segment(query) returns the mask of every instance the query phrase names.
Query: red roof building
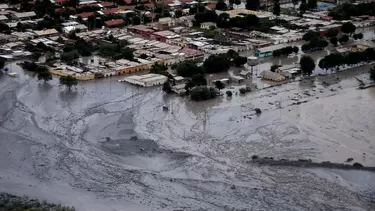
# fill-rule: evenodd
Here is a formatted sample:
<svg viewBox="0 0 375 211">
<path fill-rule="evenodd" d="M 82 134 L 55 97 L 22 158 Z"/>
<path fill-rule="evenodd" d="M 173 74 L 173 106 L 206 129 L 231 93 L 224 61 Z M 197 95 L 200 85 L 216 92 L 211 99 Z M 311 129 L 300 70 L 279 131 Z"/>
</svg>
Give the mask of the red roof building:
<svg viewBox="0 0 375 211">
<path fill-rule="evenodd" d="M 69 0 L 55 0 L 55 3 L 58 4 L 62 4 L 67 1 Z"/>
<path fill-rule="evenodd" d="M 115 5 L 111 2 L 99 2 L 98 4 L 102 5 L 105 9 L 106 8 L 114 6 Z"/>
<path fill-rule="evenodd" d="M 194 0 L 179 0 L 179 2 L 184 3 L 190 3 Z"/>
<path fill-rule="evenodd" d="M 107 27 L 114 27 L 123 26 L 125 23 L 126 22 L 122 19 L 118 19 L 114 20 L 106 21 L 104 22 Z"/>
<path fill-rule="evenodd" d="M 149 3 L 145 4 L 145 8 L 146 7 L 150 9 L 155 8 L 155 4 L 153 3 Z"/>
<path fill-rule="evenodd" d="M 120 11 L 120 8 L 110 8 L 112 9 L 107 9 L 102 11 L 104 14 L 109 15 L 107 14 L 112 14 L 116 13 Z"/>
<path fill-rule="evenodd" d="M 127 4 L 131 4 L 132 2 L 132 0 L 123 0 L 123 2 L 125 2 Z"/>
<path fill-rule="evenodd" d="M 209 4 L 205 7 L 208 7 L 210 9 L 216 9 L 216 3 L 212 3 L 210 4 Z"/>
<path fill-rule="evenodd" d="M 94 15 L 94 12 L 85 12 L 87 13 L 82 13 L 76 14 L 73 16 L 84 18 L 88 18 L 90 16 Z"/>
</svg>

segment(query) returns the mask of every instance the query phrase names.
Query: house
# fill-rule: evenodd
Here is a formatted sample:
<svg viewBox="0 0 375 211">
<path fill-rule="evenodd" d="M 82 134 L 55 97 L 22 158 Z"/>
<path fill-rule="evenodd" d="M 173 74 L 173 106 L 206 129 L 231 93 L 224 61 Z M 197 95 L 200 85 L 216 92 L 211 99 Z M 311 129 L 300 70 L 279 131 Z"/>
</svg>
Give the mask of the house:
<svg viewBox="0 0 375 211">
<path fill-rule="evenodd" d="M 155 31 L 152 29 L 144 25 L 137 25 L 135 26 L 131 26 L 127 28 L 128 31 L 138 34 L 145 37 L 151 37 L 151 36 Z"/>
<path fill-rule="evenodd" d="M 5 10 L 9 8 L 10 7 L 6 4 L 0 4 L 0 10 Z"/>
<path fill-rule="evenodd" d="M 38 37 L 42 37 L 46 36 L 55 35 L 59 33 L 56 29 L 44 29 L 46 30 L 42 30 L 34 31 L 34 32 Z"/>
<path fill-rule="evenodd" d="M 203 29 L 207 29 L 216 28 L 216 26 L 217 28 L 216 23 L 212 22 L 204 22 L 200 24 L 200 28 Z"/>
<path fill-rule="evenodd" d="M 75 19 L 79 17 L 80 17 L 84 20 L 93 15 L 94 15 L 94 12 L 84 12 L 86 13 L 81 13 L 73 15 L 74 18 L 75 16 Z"/>
<path fill-rule="evenodd" d="M 260 73 L 261 78 L 267 80 L 274 81 L 278 82 L 283 81 L 287 78 L 286 77 L 278 73 L 269 71 L 270 70 L 265 70 Z"/>
<path fill-rule="evenodd" d="M 111 28 L 112 27 L 119 27 L 124 26 L 125 22 L 123 19 L 115 19 L 117 20 L 113 20 L 105 21 L 104 23 L 106 26 Z"/>
<path fill-rule="evenodd" d="M 32 11 L 29 12 L 15 13 L 12 14 L 12 17 L 15 19 L 23 20 L 21 19 L 30 19 L 34 17 L 36 17 L 36 13 Z"/>
<path fill-rule="evenodd" d="M 62 31 L 67 35 L 78 30 L 81 32 L 84 32 L 88 30 L 87 26 L 83 24 L 79 24 L 77 25 L 71 25 L 63 27 Z"/>
<path fill-rule="evenodd" d="M 0 22 L 4 22 L 8 20 L 8 18 L 4 15 L 0 15 Z"/>
<path fill-rule="evenodd" d="M 254 56 L 262 58 L 265 57 L 272 56 L 274 50 L 278 50 L 287 46 L 283 44 L 278 44 L 280 45 L 272 45 L 267 47 L 259 48 L 255 49 L 254 54 Z"/>
</svg>

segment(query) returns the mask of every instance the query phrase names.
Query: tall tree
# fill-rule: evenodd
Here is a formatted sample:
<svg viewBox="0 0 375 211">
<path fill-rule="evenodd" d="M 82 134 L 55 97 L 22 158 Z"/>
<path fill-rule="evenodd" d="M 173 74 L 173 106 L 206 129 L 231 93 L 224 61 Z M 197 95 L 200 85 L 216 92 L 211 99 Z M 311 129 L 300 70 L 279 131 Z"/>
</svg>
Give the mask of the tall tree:
<svg viewBox="0 0 375 211">
<path fill-rule="evenodd" d="M 300 13 L 304 13 L 308 8 L 307 5 L 306 0 L 301 0 L 301 3 L 299 8 L 300 12 Z"/>
<path fill-rule="evenodd" d="M 308 0 L 307 7 L 309 9 L 316 9 L 317 7 L 317 0 Z"/>
<path fill-rule="evenodd" d="M 258 0 L 246 0 L 246 9 L 251 10 L 259 10 L 260 6 L 260 1 Z"/>
<path fill-rule="evenodd" d="M 59 80 L 60 84 L 61 85 L 66 86 L 70 92 L 72 86 L 76 86 L 78 83 L 78 79 L 73 76 L 69 75 L 67 76 L 61 76 Z"/>
<path fill-rule="evenodd" d="M 2 70 L 4 68 L 5 64 L 5 60 L 4 59 L 0 59 L 0 70 Z"/>
<path fill-rule="evenodd" d="M 340 44 L 344 44 L 349 41 L 349 36 L 345 34 L 341 36 L 338 40 L 340 43 Z"/>
<path fill-rule="evenodd" d="M 370 79 L 374 81 L 375 83 L 375 67 L 372 67 L 370 70 Z"/>
<path fill-rule="evenodd" d="M 355 32 L 356 28 L 356 27 L 353 23 L 349 22 L 347 22 L 343 24 L 342 27 L 342 31 L 345 33 L 350 35 Z"/>
<path fill-rule="evenodd" d="M 299 2 L 299 0 L 292 0 L 292 2 L 295 8 L 296 4 L 297 6 Z"/>
<path fill-rule="evenodd" d="M 331 37 L 330 40 L 331 44 L 334 44 L 332 45 L 337 46 L 338 40 L 338 38 L 336 37 Z"/>
<path fill-rule="evenodd" d="M 279 16 L 280 14 L 280 9 L 281 11 L 280 6 L 279 0 L 274 0 L 273 9 L 273 13 L 274 15 Z"/>
<path fill-rule="evenodd" d="M 216 5 L 216 10 L 220 10 L 224 11 L 228 9 L 228 8 L 224 0 L 218 0 L 217 4 Z"/>
<path fill-rule="evenodd" d="M 220 90 L 225 88 L 225 84 L 219 80 L 215 81 L 215 84 L 216 88 Z"/>
<path fill-rule="evenodd" d="M 42 71 L 44 72 L 39 72 L 37 78 L 38 76 L 38 81 L 40 80 L 44 80 L 44 82 L 51 80 L 52 80 L 52 74 L 48 71 Z"/>
<path fill-rule="evenodd" d="M 315 63 L 313 59 L 309 56 L 307 55 L 305 55 L 301 57 L 300 61 L 300 65 L 302 73 L 306 75 L 311 75 L 313 71 L 315 68 Z"/>
</svg>

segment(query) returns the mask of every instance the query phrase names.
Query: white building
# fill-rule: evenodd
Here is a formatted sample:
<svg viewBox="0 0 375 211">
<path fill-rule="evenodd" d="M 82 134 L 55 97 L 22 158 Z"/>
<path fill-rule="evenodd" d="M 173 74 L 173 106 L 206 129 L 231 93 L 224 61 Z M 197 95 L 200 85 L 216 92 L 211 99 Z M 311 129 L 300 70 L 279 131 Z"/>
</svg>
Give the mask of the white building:
<svg viewBox="0 0 375 211">
<path fill-rule="evenodd" d="M 201 23 L 200 26 L 201 29 L 209 29 L 213 27 L 216 28 L 216 26 L 217 28 L 216 23 L 212 22 L 203 22 L 205 23 Z"/>
<path fill-rule="evenodd" d="M 154 86 L 161 85 L 167 81 L 168 79 L 166 76 L 158 74 L 148 74 L 144 75 L 137 75 L 126 77 L 122 80 L 120 80 L 120 82 L 124 81 L 132 84 L 144 87 L 149 87 Z"/>
</svg>

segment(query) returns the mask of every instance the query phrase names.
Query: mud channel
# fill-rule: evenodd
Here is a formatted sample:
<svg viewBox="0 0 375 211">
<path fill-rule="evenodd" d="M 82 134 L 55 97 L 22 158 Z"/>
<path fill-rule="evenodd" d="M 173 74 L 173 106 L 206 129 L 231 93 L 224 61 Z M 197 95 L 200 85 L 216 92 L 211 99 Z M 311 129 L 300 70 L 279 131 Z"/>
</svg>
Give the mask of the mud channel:
<svg viewBox="0 0 375 211">
<path fill-rule="evenodd" d="M 25 195 L 68 205 L 84 211 L 141 210 L 312 210 L 374 210 L 375 205 L 374 172 L 300 168 L 283 166 L 260 166 L 245 162 L 253 155 L 270 156 L 279 159 L 310 159 L 315 162 L 326 161 L 344 163 L 348 158 L 367 166 L 375 166 L 375 89 L 356 90 L 358 84 L 352 74 L 366 81 L 367 74 L 359 70 L 333 77 L 327 76 L 253 92 L 245 96 L 222 97 L 209 102 L 195 103 L 183 98 L 164 95 L 160 88 L 144 89 L 116 82 L 118 78 L 110 78 L 98 81 L 82 82 L 70 93 L 59 87 L 57 78 L 47 83 L 39 82 L 30 74 L 26 74 L 13 63 L 12 70 L 19 73 L 19 77 L 13 78 L 4 75 L 0 77 L 0 191 L 18 195 Z M 263 108 L 260 116 L 254 115 L 254 107 Z M 163 111 L 162 105 L 168 105 L 169 111 Z M 329 86 L 322 81 L 330 81 Z"/>
</svg>

